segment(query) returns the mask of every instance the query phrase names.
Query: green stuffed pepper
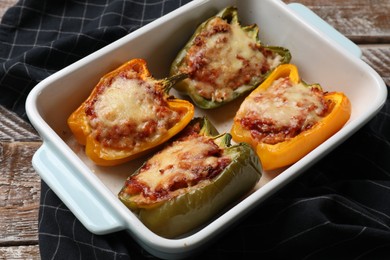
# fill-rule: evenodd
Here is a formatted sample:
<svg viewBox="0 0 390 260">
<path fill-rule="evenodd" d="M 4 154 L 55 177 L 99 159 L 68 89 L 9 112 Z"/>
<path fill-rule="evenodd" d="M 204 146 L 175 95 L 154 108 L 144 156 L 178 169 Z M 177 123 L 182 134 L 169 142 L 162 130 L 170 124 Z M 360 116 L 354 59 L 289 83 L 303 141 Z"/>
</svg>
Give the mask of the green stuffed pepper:
<svg viewBox="0 0 390 260">
<path fill-rule="evenodd" d="M 242 143 L 235 145 L 230 144 L 231 138 L 230 133 L 219 135 L 217 131 L 205 117 L 193 119 L 183 132 L 160 151 L 147 160 L 136 172 L 128 177 L 118 196 L 121 201 L 136 214 L 147 227 L 158 235 L 168 238 L 174 238 L 201 227 L 222 211 L 250 192 L 259 180 L 262 173 L 261 164 L 256 154 L 248 144 Z"/>
<path fill-rule="evenodd" d="M 170 73 L 172 75 L 186 73 L 189 77 L 177 84 L 174 88 L 180 92 L 184 93 L 189 96 L 198 107 L 205 109 L 210 109 L 218 107 L 231 101 L 251 91 L 257 86 L 280 64 L 288 63 L 291 59 L 291 55 L 288 49 L 282 47 L 272 46 L 263 46 L 258 37 L 259 31 L 259 27 L 255 24 L 247 26 L 241 26 L 238 19 L 237 7 L 227 7 L 211 18 L 200 24 L 186 45 L 178 54 L 171 66 Z"/>
</svg>

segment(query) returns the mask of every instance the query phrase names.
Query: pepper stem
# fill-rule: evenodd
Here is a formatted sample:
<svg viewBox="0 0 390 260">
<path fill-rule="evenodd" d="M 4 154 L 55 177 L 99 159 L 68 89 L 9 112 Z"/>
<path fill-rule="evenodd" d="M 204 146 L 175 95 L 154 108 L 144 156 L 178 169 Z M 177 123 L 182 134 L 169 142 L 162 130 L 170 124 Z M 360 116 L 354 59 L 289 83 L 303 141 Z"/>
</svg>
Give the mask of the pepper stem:
<svg viewBox="0 0 390 260">
<path fill-rule="evenodd" d="M 177 74 L 166 78 L 162 80 L 162 88 L 167 94 L 173 86 L 182 80 L 188 78 L 188 74 L 184 73 L 180 73 L 182 74 Z"/>
<path fill-rule="evenodd" d="M 231 141 L 232 137 L 229 133 L 223 133 L 216 136 L 213 136 L 211 139 L 215 142 L 221 147 L 229 147 L 231 145 Z"/>
</svg>

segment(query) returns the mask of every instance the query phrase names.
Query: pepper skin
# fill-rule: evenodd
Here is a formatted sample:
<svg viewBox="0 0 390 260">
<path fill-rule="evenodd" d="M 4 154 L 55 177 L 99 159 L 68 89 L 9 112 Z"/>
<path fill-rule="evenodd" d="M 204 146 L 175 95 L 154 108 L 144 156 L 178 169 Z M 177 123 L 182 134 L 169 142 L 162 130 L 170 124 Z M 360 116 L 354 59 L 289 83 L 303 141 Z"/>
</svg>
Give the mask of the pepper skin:
<svg viewBox="0 0 390 260">
<path fill-rule="evenodd" d="M 173 87 L 180 92 L 187 95 L 191 98 L 195 105 L 203 109 L 212 109 L 223 105 L 234 100 L 243 95 L 247 94 L 263 81 L 276 66 L 290 61 L 291 55 L 288 49 L 277 46 L 263 46 L 258 38 L 259 30 L 258 25 L 241 26 L 238 20 L 237 7 L 227 7 L 214 16 L 205 21 L 199 25 L 190 39 L 173 61 L 171 66 L 170 75 L 175 75 L 181 73 L 186 73 L 190 76 Z M 233 29 L 238 27 L 242 31 L 240 36 L 234 36 Z M 279 57 L 271 66 L 265 60 L 273 59 L 270 57 Z M 219 25 L 214 25 L 216 20 L 221 21 Z M 248 50 L 241 47 L 252 46 Z M 212 39 L 212 37 L 220 37 L 219 40 Z M 229 37 L 237 37 L 230 40 Z M 253 52 L 249 56 L 248 51 Z M 208 41 L 212 41 L 212 43 L 205 43 Z M 250 40 L 250 45 L 246 42 Z"/>
<path fill-rule="evenodd" d="M 294 137 L 275 144 L 268 144 L 256 141 L 252 136 L 249 130 L 244 128 L 239 121 L 235 116 L 231 132 L 233 139 L 237 142 L 248 142 L 256 151 L 262 164 L 264 170 L 272 170 L 293 164 L 318 146 L 342 128 L 349 119 L 351 112 L 351 103 L 344 93 L 338 92 L 331 92 L 323 94 L 325 99 L 330 102 L 330 111 L 310 128 L 301 132 Z M 266 89 L 276 80 L 282 77 L 289 77 L 293 83 L 297 83 L 301 82 L 297 67 L 292 64 L 280 65 L 268 78 L 245 99 Z M 315 87 L 319 87 L 317 84 Z"/>
<path fill-rule="evenodd" d="M 87 155 L 95 164 L 103 166 L 111 166 L 120 164 L 144 155 L 152 149 L 162 144 L 181 131 L 191 120 L 194 114 L 194 107 L 190 102 L 169 96 L 169 91 L 176 82 L 183 79 L 186 75 L 179 75 L 161 80 L 157 80 L 153 78 L 147 68 L 146 62 L 142 59 L 133 59 L 102 77 L 89 96 L 69 117 L 67 123 L 75 138 L 80 144 L 85 145 L 85 151 Z M 142 142 L 136 149 L 133 147 L 114 147 L 109 144 L 104 144 L 96 138 L 93 133 L 93 129 L 91 125 L 91 115 L 88 115 L 88 105 L 96 101 L 105 89 L 110 88 L 113 81 L 119 78 L 126 78 L 126 73 L 133 73 L 135 78 L 141 82 L 148 82 L 148 84 L 155 84 L 155 92 L 161 93 L 162 100 L 167 103 L 170 110 L 180 113 L 181 119 L 171 127 L 162 135 L 152 141 L 146 142 Z M 135 102 L 130 98 L 127 102 Z"/>
<path fill-rule="evenodd" d="M 229 133 L 217 136 L 214 136 L 216 131 L 207 118 L 194 118 L 188 127 L 192 127 L 198 123 L 201 128 L 198 135 L 208 136 L 212 135 L 219 147 L 224 150 L 224 154 L 228 155 L 231 159 L 230 163 L 216 176 L 203 182 L 190 187 L 182 188 L 178 196 L 174 196 L 168 199 L 154 203 L 136 203 L 134 198 L 141 195 L 137 194 L 131 195 L 128 191 L 127 181 L 117 197 L 129 208 L 139 216 L 140 220 L 151 230 L 162 237 L 171 238 L 181 236 L 195 229 L 200 228 L 228 207 L 251 191 L 259 180 L 262 173 L 261 165 L 255 152 L 248 144 L 242 143 L 232 146 L 230 144 L 231 137 Z M 137 175 L 140 169 L 131 176 Z"/>
</svg>

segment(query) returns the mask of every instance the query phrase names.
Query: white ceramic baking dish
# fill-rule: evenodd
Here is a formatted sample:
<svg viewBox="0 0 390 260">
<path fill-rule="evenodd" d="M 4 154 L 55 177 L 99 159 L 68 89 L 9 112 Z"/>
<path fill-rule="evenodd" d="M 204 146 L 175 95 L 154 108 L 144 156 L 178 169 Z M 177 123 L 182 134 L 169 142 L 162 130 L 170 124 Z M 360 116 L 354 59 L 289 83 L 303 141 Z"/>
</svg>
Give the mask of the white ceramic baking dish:
<svg viewBox="0 0 390 260">
<path fill-rule="evenodd" d="M 325 155 L 342 142 L 362 126 L 380 110 L 386 99 L 387 91 L 385 84 L 377 73 L 360 59 L 360 49 L 303 6 L 298 4 L 286 4 L 278 0 L 195 0 L 54 74 L 37 85 L 28 96 L 26 108 L 29 119 L 43 139 L 43 144 L 33 157 L 33 166 L 43 179 L 83 224 L 87 229 L 96 234 L 104 234 L 126 229 L 136 241 L 152 254 L 161 258 L 180 258 L 190 255 L 207 243 Z M 128 60 L 134 58 L 144 58 L 148 63 L 148 67 L 156 78 L 162 78 L 168 75 L 168 69 L 177 52 L 183 46 L 198 24 L 229 5 L 236 5 L 243 25 L 257 23 L 260 27 L 260 37 L 263 44 L 283 46 L 292 52 L 292 62 L 298 66 L 300 74 L 306 82 L 321 84 L 325 90 L 336 90 L 344 92 L 350 98 L 352 105 L 352 114 L 350 119 L 342 129 L 302 159 L 290 167 L 274 172 L 266 172 L 253 192 L 236 205 L 200 229 L 178 239 L 166 239 L 155 234 L 148 229 L 117 199 L 117 195 L 127 176 L 140 166 L 144 158 L 116 167 L 96 167 L 84 156 L 83 149 L 76 145 L 66 124 L 67 117 L 86 98 L 101 76 Z M 196 115 L 207 115 L 221 132 L 229 131 L 234 113 L 238 104 L 227 106 L 206 112 L 197 110 Z M 175 91 L 170 93 L 179 96 Z"/>
</svg>

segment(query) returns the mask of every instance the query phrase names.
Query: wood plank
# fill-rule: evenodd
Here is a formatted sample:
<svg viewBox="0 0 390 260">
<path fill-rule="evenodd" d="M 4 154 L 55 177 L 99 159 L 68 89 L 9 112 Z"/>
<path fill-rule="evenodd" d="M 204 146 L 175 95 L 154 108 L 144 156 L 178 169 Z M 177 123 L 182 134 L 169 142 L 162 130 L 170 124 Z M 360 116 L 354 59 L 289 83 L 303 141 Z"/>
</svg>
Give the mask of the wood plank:
<svg viewBox="0 0 390 260">
<path fill-rule="evenodd" d="M 8 8 L 17 3 L 17 0 L 1 0 L 0 3 L 0 20 Z"/>
<path fill-rule="evenodd" d="M 386 0 L 373 0 L 369 1 L 365 0 L 323 0 L 319 1 L 307 0 L 283 0 L 287 3 L 295 2 L 303 4 L 315 12 L 320 17 L 334 27 L 343 34 L 355 42 L 360 44 L 379 43 L 390 43 L 390 1 Z"/>
<path fill-rule="evenodd" d="M 383 79 L 387 86 L 390 86 L 390 66 L 389 68 L 390 60 L 390 45 L 361 45 L 360 48 L 362 49 L 363 55 L 362 59 L 367 63 L 375 70 L 378 72 L 378 73 Z"/>
<path fill-rule="evenodd" d="M 35 141 L 39 141 L 41 140 L 35 129 L 30 124 L 23 120 L 14 113 L 8 110 L 4 107 L 0 105 L 0 141 L 5 141 L 9 142 L 18 141 L 28 142 Z"/>
<path fill-rule="evenodd" d="M 40 184 L 40 180 L 38 176 L 32 168 L 31 163 L 32 156 L 41 143 L 29 143 L 7 144 L 0 142 L 0 249 L 0 259 L 40 259 L 38 240 L 38 219 Z M 13 113 L 0 106 L 0 141 L 6 141 L 10 142 L 19 141 L 39 141 L 40 139 L 36 132 L 28 123 L 24 122 Z M 17 0 L 0 0 L 0 19 L 8 8 L 17 3 Z M 12 244 L 19 244 L 22 246 L 12 246 Z"/>
<path fill-rule="evenodd" d="M 25 260 L 29 260 L 40 259 L 39 246 L 37 245 L 29 245 L 31 246 L 26 246 L 6 247 L 0 247 L 0 259 Z"/>
<path fill-rule="evenodd" d="M 31 162 L 32 157 L 41 144 L 38 142 L 20 142 L 8 143 L 0 142 L 0 170 L 1 168 L 0 180 L 0 246 L 17 245 L 37 243 L 38 239 L 38 217 L 40 193 L 40 179 L 38 175 L 32 167 Z"/>
</svg>

